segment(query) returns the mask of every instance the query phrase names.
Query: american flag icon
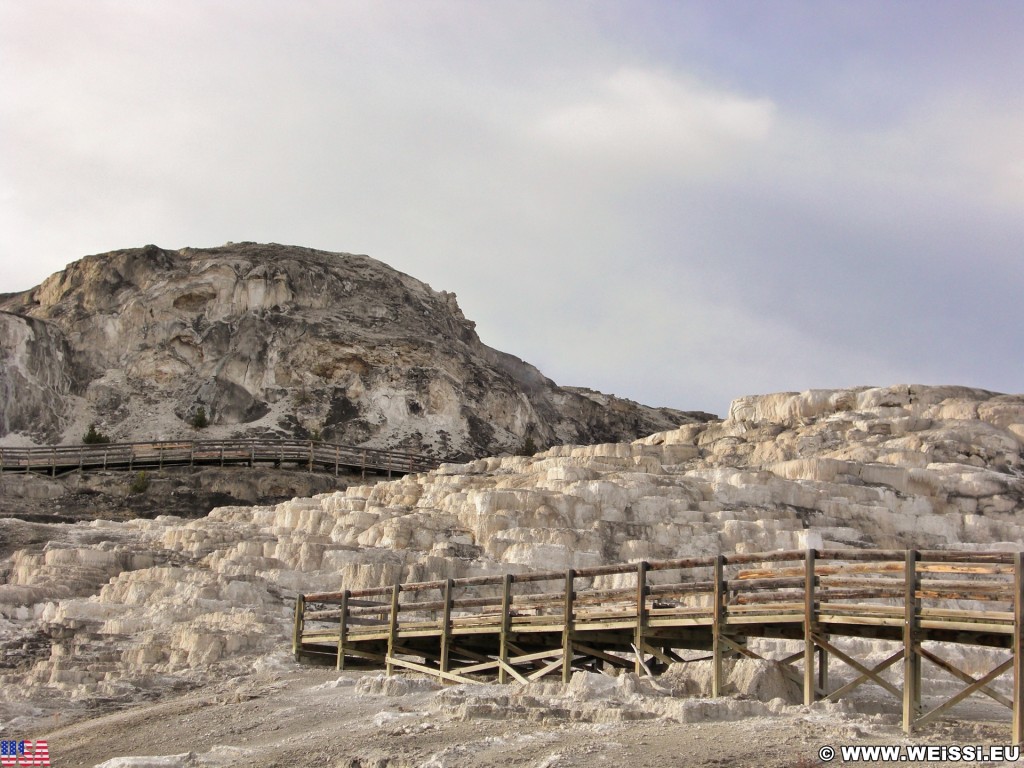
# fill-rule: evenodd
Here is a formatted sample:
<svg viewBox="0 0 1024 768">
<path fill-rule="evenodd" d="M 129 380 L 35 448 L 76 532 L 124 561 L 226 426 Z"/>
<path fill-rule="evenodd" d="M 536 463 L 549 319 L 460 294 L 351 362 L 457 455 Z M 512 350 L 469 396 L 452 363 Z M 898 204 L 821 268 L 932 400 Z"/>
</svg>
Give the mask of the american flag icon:
<svg viewBox="0 0 1024 768">
<path fill-rule="evenodd" d="M 0 745 L 0 767 L 5 768 L 31 768 L 37 766 L 51 766 L 47 740 L 1 740 Z"/>
</svg>

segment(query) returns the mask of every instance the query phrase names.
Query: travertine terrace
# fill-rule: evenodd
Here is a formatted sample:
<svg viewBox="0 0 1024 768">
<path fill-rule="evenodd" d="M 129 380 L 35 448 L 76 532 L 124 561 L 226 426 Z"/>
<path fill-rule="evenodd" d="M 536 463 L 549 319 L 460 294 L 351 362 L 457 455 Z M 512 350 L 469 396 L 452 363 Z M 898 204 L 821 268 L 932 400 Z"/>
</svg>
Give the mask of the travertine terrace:
<svg viewBox="0 0 1024 768">
<path fill-rule="evenodd" d="M 288 643 L 289 595 L 309 591 L 532 569 L 550 569 L 718 552 L 833 547 L 1020 549 L 1022 539 L 1021 437 L 1024 433 L 1024 398 L 961 388 L 900 386 L 751 397 L 736 400 L 725 422 L 686 426 L 629 443 L 555 447 L 535 456 L 483 459 L 389 482 L 262 507 L 225 507 L 198 521 L 171 518 L 49 527 L 4 520 L 6 584 L 0 591 L 8 648 L 15 648 L 5 678 L 5 697 L 45 707 L 68 696 L 126 698 L 154 688 L 197 683 L 212 669 L 239 670 Z M 19 710 L 15 701 L 8 701 L 7 718 Z"/>
</svg>

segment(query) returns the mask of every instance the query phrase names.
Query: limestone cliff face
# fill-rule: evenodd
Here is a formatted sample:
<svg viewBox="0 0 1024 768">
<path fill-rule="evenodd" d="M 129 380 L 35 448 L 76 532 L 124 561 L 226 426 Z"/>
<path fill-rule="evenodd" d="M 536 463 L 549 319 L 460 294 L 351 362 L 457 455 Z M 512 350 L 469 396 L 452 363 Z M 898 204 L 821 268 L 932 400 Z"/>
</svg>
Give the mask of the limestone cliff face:
<svg viewBox="0 0 1024 768">
<path fill-rule="evenodd" d="M 69 350 L 63 335 L 58 328 L 37 320 L 0 312 L 0 435 L 16 432 L 26 432 L 50 440 L 58 439 L 65 427 L 67 412 L 67 400 L 72 388 L 69 363 Z"/>
<path fill-rule="evenodd" d="M 40 441 L 58 435 L 75 442 L 90 421 L 117 439 L 159 439 L 191 434 L 190 421 L 200 406 L 212 418 L 212 434 L 318 435 L 333 441 L 451 454 L 486 455 L 521 447 L 529 436 L 537 446 L 629 439 L 698 420 L 678 411 L 651 408 L 598 393 L 559 387 L 528 363 L 483 345 L 451 293 L 440 292 L 369 257 L 243 242 L 218 248 L 169 251 L 151 246 L 83 258 L 28 292 L 0 297 L 0 309 L 31 320 L 10 319 L 34 330 L 36 339 L 54 339 L 55 347 L 45 353 L 46 384 L 31 385 L 52 395 L 29 398 L 41 417 L 4 420 L 1 435 L 19 430 Z M 4 331 L 4 382 L 32 366 Z"/>
</svg>

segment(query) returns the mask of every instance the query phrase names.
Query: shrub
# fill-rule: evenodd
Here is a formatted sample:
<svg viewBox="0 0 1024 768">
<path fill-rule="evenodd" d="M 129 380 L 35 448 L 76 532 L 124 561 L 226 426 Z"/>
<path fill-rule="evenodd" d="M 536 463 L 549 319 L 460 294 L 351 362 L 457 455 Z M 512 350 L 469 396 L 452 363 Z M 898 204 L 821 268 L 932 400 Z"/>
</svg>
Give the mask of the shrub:
<svg viewBox="0 0 1024 768">
<path fill-rule="evenodd" d="M 191 421 L 191 426 L 196 429 L 203 429 L 207 427 L 209 423 L 205 408 L 204 406 L 199 406 Z"/>
<path fill-rule="evenodd" d="M 537 453 L 538 449 L 532 436 L 527 436 L 524 441 L 518 452 L 518 455 L 525 456 L 532 456 Z"/>
<path fill-rule="evenodd" d="M 87 431 L 82 438 L 84 444 L 103 444 L 110 443 L 110 438 L 96 429 L 95 423 L 89 424 L 89 426 Z"/>
<path fill-rule="evenodd" d="M 145 471 L 141 471 L 136 474 L 129 488 L 130 493 L 135 494 L 145 493 L 148 490 L 150 482 Z"/>
</svg>

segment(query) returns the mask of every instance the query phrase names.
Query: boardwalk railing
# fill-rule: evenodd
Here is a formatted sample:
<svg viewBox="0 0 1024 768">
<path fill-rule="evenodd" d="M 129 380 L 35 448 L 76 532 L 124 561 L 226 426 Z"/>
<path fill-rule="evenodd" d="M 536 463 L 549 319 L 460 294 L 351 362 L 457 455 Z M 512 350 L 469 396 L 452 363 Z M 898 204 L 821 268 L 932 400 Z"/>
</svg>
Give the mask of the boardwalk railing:
<svg viewBox="0 0 1024 768">
<path fill-rule="evenodd" d="M 375 665 L 419 671 L 449 682 L 476 682 L 468 675 L 497 673 L 498 680 L 524 683 L 557 673 L 566 682 L 575 669 L 605 672 L 614 667 L 649 675 L 686 660 L 679 650 L 708 652 L 713 665 L 712 696 L 721 694 L 724 684 L 723 658 L 740 656 L 762 658 L 748 647 L 748 638 L 783 638 L 802 642 L 803 649 L 776 662 L 802 688 L 805 704 L 821 698 L 835 700 L 870 682 L 901 700 L 906 733 L 928 722 L 971 694 L 983 694 L 1013 710 L 1012 741 L 1018 745 L 1024 735 L 1021 654 L 1024 579 L 1020 553 L 927 551 L 808 550 L 712 556 L 575 569 L 570 571 L 485 576 L 302 595 L 296 598 L 293 650 L 297 659 L 345 666 Z M 1006 649 L 1010 656 L 978 679 L 958 668 L 925 641 Z M 966 684 L 956 695 L 924 708 L 921 667 L 926 660 Z M 897 642 L 898 648 L 881 662 L 870 666 L 835 645 L 834 637 L 868 637 Z M 853 669 L 853 679 L 837 687 L 829 686 L 829 658 Z M 1010 670 L 1014 679 L 1009 697 L 991 684 Z M 902 685 L 888 669 L 902 665 Z"/>
<path fill-rule="evenodd" d="M 438 460 L 424 455 L 306 440 L 230 439 L 226 440 L 184 440 L 15 448 L 0 448 L 0 472 L 44 473 L 54 476 L 73 471 L 157 469 L 173 466 L 217 466 L 270 464 L 276 466 L 295 466 L 311 471 L 332 472 L 337 476 L 341 470 L 382 473 L 390 476 L 432 470 L 439 465 Z"/>
</svg>

